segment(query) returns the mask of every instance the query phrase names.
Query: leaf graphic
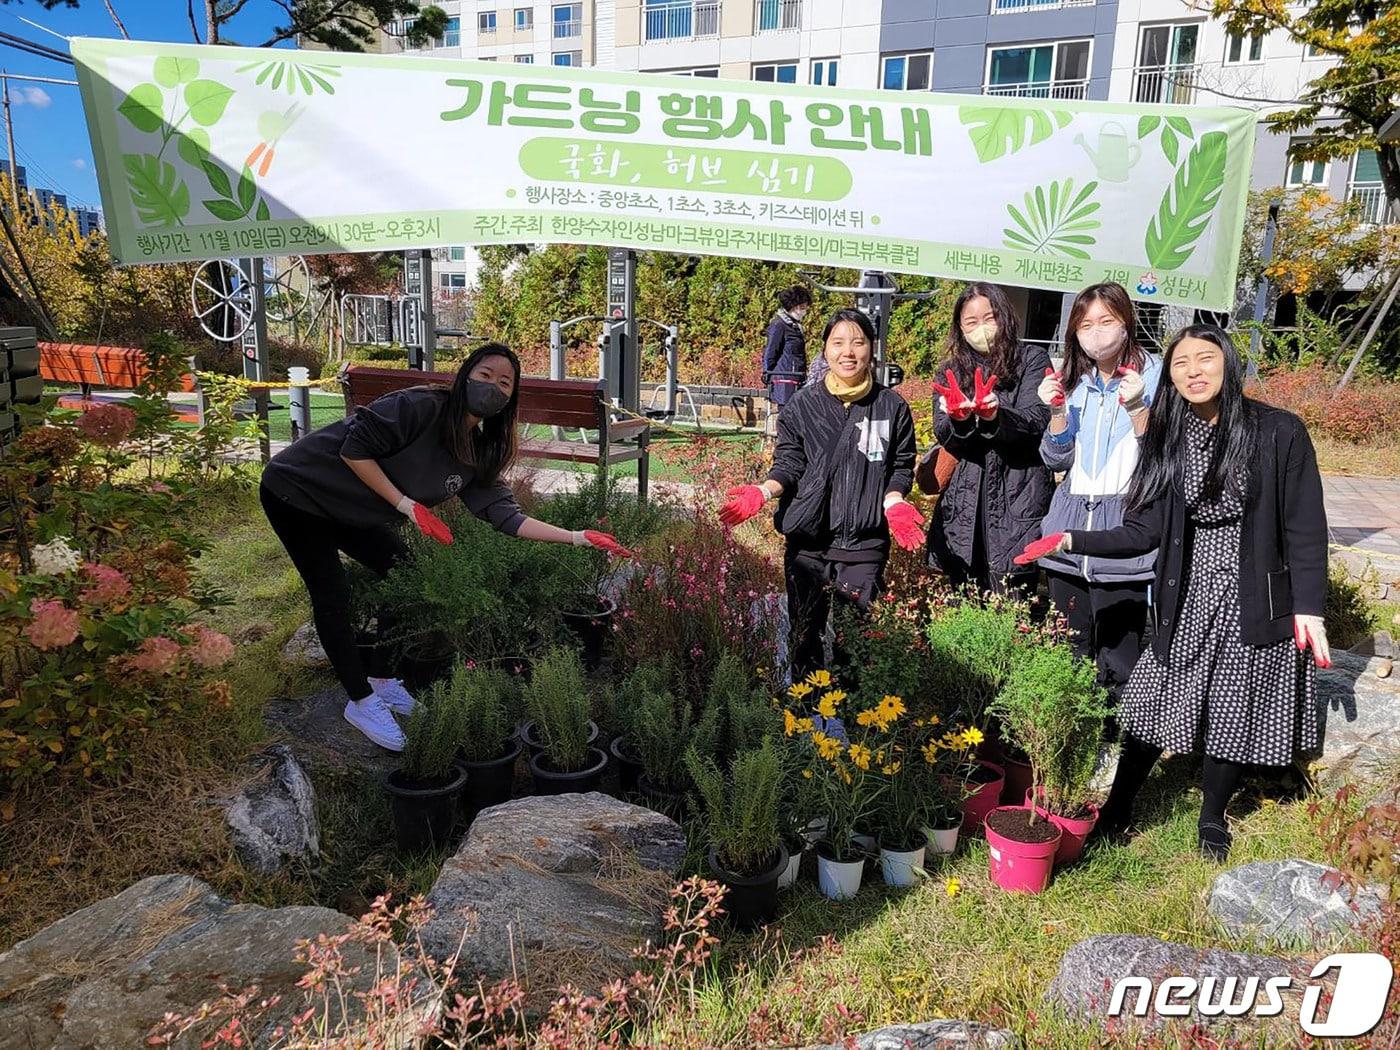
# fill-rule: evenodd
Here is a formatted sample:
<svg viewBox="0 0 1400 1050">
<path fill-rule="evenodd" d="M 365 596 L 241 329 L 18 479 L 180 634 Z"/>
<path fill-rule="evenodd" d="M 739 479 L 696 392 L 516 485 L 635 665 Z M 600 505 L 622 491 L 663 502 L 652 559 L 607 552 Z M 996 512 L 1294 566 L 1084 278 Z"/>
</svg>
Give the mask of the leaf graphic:
<svg viewBox="0 0 1400 1050">
<path fill-rule="evenodd" d="M 201 166 L 211 187 L 215 193 L 224 198 L 233 198 L 232 189 L 228 173 L 216 162 L 212 160 L 207 160 Z"/>
<path fill-rule="evenodd" d="M 1226 134 L 1215 130 L 1204 135 L 1188 154 L 1163 196 L 1156 215 L 1149 224 L 1145 238 L 1146 255 L 1153 269 L 1176 270 L 1188 261 L 1197 242 L 1206 229 L 1223 190 L 1228 146 Z"/>
<path fill-rule="evenodd" d="M 233 93 L 231 89 L 215 81 L 205 79 L 193 81 L 186 86 L 184 94 L 185 102 L 189 107 L 191 117 L 199 124 L 207 127 L 216 123 L 222 116 Z"/>
<path fill-rule="evenodd" d="M 261 199 L 258 203 L 255 216 L 258 221 L 270 221 L 270 210 L 265 199 Z"/>
<path fill-rule="evenodd" d="M 1161 118 L 1157 116 L 1149 115 L 1144 115 L 1139 119 L 1137 133 L 1139 139 L 1144 138 L 1157 128 L 1160 122 Z"/>
<path fill-rule="evenodd" d="M 147 133 L 157 131 L 163 123 L 163 97 L 159 87 L 150 83 L 143 83 L 135 86 L 118 107 L 118 111 L 124 115 L 138 130 Z"/>
<path fill-rule="evenodd" d="M 1167 124 L 1175 130 L 1180 135 L 1187 138 L 1194 138 L 1194 133 L 1190 122 L 1182 117 L 1174 116 L 1167 118 Z"/>
<path fill-rule="evenodd" d="M 969 136 L 982 164 L 1018 151 L 1026 145 L 1034 145 L 1047 139 L 1059 128 L 1065 127 L 1073 119 L 1069 111 L 1054 109 L 1044 110 L 987 106 L 964 106 L 959 108 L 960 122 L 969 126 Z"/>
<path fill-rule="evenodd" d="M 196 127 L 176 134 L 178 155 L 193 166 L 202 167 L 208 158 L 210 140 L 208 132 L 201 128 Z"/>
<path fill-rule="evenodd" d="M 309 95 L 314 94 L 317 87 L 329 94 L 335 94 L 335 89 L 329 78 L 336 78 L 342 75 L 340 67 L 336 65 L 275 59 L 252 62 L 237 69 L 238 74 L 256 71 L 255 83 L 259 85 L 270 82 L 270 87 L 275 90 L 283 89 L 294 96 L 300 90 Z"/>
<path fill-rule="evenodd" d="M 251 169 L 246 166 L 242 169 L 238 185 L 238 200 L 245 214 L 251 209 L 256 197 L 256 186 Z"/>
<path fill-rule="evenodd" d="M 246 210 L 240 209 L 237 204 L 229 200 L 213 199 L 208 199 L 201 202 L 206 209 L 217 218 L 223 221 L 237 221 L 243 219 L 246 215 Z"/>
<path fill-rule="evenodd" d="M 1179 157 L 1179 144 L 1176 134 L 1170 126 L 1164 126 L 1161 135 L 1161 143 L 1164 153 L 1171 164 L 1176 165 Z"/>
<path fill-rule="evenodd" d="M 190 209 L 189 189 L 179 177 L 174 166 L 152 154 L 136 155 L 126 154 L 122 159 L 134 205 L 140 219 L 148 225 L 172 226 L 179 225 Z"/>
<path fill-rule="evenodd" d="M 154 66 L 154 78 L 162 87 L 171 88 L 183 83 L 189 83 L 197 77 L 200 65 L 196 59 L 162 56 L 156 59 Z"/>
<path fill-rule="evenodd" d="M 1096 238 L 1087 231 L 1099 229 L 1101 221 L 1092 217 L 1101 207 L 1099 203 L 1090 199 L 1097 188 L 1097 181 L 1090 181 L 1076 193 L 1073 178 L 1060 181 L 1037 187 L 1023 196 L 1024 212 L 1013 203 L 1006 206 L 1015 226 L 1004 228 L 1004 245 L 1014 250 L 1032 253 L 1048 252 L 1080 259 L 1090 259 L 1089 253 L 1079 246 L 1095 244 Z"/>
</svg>

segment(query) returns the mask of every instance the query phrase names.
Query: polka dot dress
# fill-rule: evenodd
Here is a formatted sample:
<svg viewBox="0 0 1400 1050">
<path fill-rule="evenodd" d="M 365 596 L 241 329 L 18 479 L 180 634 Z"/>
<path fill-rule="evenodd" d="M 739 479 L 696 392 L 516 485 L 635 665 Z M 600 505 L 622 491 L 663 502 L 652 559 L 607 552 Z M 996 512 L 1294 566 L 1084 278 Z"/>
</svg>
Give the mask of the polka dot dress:
<svg viewBox="0 0 1400 1050">
<path fill-rule="evenodd" d="M 1165 668 L 1150 647 L 1144 651 L 1123 691 L 1118 719 L 1125 731 L 1138 739 L 1176 753 L 1202 752 L 1213 758 L 1243 763 L 1280 766 L 1290 764 L 1298 753 L 1319 747 L 1320 738 L 1312 654 L 1298 651 L 1292 637 L 1260 647 L 1243 643 L 1240 636 L 1239 577 L 1243 507 L 1231 491 L 1209 502 L 1201 498 L 1214 438 L 1214 427 L 1188 413 L 1185 494 L 1190 522 L 1185 593 Z"/>
</svg>

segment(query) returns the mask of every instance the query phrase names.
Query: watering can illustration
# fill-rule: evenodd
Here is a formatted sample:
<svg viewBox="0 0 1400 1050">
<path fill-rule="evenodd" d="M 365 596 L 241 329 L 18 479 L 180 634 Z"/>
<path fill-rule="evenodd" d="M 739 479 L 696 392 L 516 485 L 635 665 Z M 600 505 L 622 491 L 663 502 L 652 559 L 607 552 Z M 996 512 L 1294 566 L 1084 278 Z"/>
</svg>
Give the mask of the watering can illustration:
<svg viewBox="0 0 1400 1050">
<path fill-rule="evenodd" d="M 1074 141 L 1083 148 L 1095 165 L 1099 179 L 1109 182 L 1127 182 L 1131 168 L 1140 159 L 1141 149 L 1138 144 L 1129 142 L 1127 131 L 1120 123 L 1109 121 L 1100 127 L 1097 151 L 1090 147 L 1083 134 L 1077 135 Z"/>
</svg>

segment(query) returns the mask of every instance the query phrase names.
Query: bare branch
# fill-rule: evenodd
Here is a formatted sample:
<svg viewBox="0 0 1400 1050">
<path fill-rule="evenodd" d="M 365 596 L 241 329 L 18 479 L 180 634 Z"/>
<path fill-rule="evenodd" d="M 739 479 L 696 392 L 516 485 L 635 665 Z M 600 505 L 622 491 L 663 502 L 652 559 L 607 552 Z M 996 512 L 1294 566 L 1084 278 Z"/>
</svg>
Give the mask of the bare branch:
<svg viewBox="0 0 1400 1050">
<path fill-rule="evenodd" d="M 194 9 L 194 0 L 187 0 L 187 13 L 193 37 L 195 43 L 202 43 L 199 29 L 195 18 Z"/>
<path fill-rule="evenodd" d="M 104 5 L 115 26 L 123 38 L 129 40 L 130 36 L 118 14 L 111 0 L 104 0 Z"/>
</svg>

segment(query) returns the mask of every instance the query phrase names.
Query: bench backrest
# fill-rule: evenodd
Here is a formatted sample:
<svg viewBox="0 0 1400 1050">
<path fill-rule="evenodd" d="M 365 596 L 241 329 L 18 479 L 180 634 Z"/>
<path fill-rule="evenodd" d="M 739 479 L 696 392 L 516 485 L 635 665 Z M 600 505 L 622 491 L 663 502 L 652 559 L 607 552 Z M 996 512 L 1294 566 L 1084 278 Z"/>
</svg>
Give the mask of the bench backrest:
<svg viewBox="0 0 1400 1050">
<path fill-rule="evenodd" d="M 137 348 L 39 341 L 40 372 L 45 381 L 122 389 L 136 389 L 148 374 L 144 352 Z M 193 375 L 185 375 L 181 388 L 186 391 L 195 390 Z"/>
<path fill-rule="evenodd" d="M 549 424 L 568 428 L 599 429 L 603 398 L 601 383 L 591 380 L 555 380 L 529 376 L 521 376 L 518 420 L 526 424 Z M 450 385 L 455 377 L 452 373 L 354 366 L 345 370 L 341 379 L 346 392 L 347 412 L 394 391 L 425 385 Z"/>
</svg>

